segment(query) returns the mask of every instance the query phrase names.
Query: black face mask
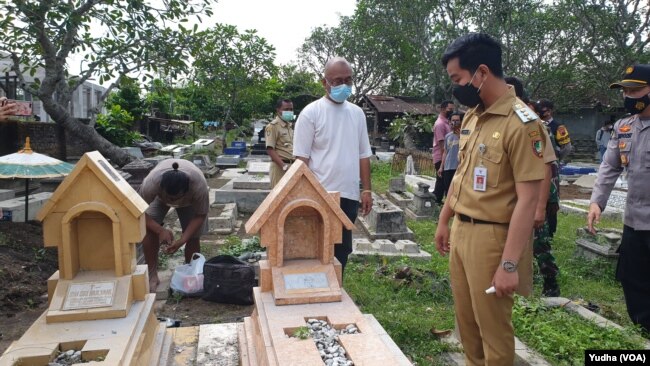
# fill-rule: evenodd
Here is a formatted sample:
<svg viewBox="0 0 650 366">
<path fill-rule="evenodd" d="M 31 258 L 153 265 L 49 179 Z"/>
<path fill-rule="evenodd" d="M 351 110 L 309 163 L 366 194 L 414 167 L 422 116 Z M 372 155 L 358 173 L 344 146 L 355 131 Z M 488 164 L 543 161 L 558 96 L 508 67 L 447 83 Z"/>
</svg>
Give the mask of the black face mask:
<svg viewBox="0 0 650 366">
<path fill-rule="evenodd" d="M 624 106 L 627 112 L 633 115 L 641 113 L 645 109 L 650 105 L 650 99 L 649 95 L 645 95 L 640 98 L 632 98 L 626 96 L 624 100 Z"/>
<path fill-rule="evenodd" d="M 445 117 L 448 119 L 450 119 L 453 113 L 453 111 L 449 111 L 445 113 Z"/>
<path fill-rule="evenodd" d="M 478 88 L 477 88 L 471 84 L 476 74 L 476 71 L 470 81 L 465 85 L 456 85 L 453 87 L 452 94 L 460 103 L 466 106 L 471 108 L 475 107 L 481 103 L 482 101 L 479 94 L 481 88 L 483 84 Z"/>
</svg>

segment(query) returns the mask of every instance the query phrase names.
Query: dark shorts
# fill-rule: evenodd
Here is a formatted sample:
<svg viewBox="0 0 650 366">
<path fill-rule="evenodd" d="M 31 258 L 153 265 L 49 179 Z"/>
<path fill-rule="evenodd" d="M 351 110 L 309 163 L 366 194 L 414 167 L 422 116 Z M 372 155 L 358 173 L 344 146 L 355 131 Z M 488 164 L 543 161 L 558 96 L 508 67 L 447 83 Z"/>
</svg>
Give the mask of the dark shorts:
<svg viewBox="0 0 650 366">
<path fill-rule="evenodd" d="M 162 202 L 157 196 L 145 212 L 152 217 L 158 224 L 162 225 L 165 217 L 171 207 Z M 185 231 L 190 221 L 195 215 L 194 208 L 190 205 L 185 207 L 181 207 L 175 208 L 181 224 L 182 230 Z M 206 217 L 201 228 L 193 235 L 192 239 L 198 239 L 202 235 L 208 232 L 208 217 L 206 214 Z"/>
</svg>

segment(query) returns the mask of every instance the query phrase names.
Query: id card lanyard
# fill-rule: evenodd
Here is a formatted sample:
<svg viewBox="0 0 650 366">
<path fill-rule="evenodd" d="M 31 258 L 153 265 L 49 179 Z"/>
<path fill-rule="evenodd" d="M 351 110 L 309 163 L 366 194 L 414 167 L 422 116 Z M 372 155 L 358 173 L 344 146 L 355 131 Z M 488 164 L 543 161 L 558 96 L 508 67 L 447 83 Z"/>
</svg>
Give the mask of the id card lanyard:
<svg viewBox="0 0 650 366">
<path fill-rule="evenodd" d="M 483 163 L 483 159 L 486 149 L 485 144 L 481 143 L 478 148 L 479 152 L 479 164 L 474 168 L 474 172 L 473 187 L 475 191 L 482 191 L 482 192 L 486 191 L 487 175 L 487 169 Z"/>
</svg>

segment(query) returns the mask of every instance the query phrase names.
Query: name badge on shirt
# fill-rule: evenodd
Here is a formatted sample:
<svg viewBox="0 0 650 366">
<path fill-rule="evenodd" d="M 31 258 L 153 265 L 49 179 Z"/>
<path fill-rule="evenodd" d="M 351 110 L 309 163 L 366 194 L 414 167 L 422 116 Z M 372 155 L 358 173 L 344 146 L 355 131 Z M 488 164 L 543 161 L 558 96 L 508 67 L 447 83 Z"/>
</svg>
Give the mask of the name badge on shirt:
<svg viewBox="0 0 650 366">
<path fill-rule="evenodd" d="M 475 167 L 474 170 L 474 190 L 477 191 L 486 191 L 487 169 L 488 168 L 482 167 Z"/>
</svg>

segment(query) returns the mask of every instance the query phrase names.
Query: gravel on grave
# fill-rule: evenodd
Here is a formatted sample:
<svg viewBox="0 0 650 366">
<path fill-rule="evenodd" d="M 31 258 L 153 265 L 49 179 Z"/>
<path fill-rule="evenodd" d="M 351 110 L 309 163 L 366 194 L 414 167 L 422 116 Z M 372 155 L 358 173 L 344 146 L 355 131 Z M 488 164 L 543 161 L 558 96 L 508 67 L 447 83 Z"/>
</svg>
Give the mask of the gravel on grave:
<svg viewBox="0 0 650 366">
<path fill-rule="evenodd" d="M 307 319 L 307 326 L 311 337 L 315 343 L 319 351 L 321 358 L 326 366 L 354 366 L 353 362 L 347 358 L 347 354 L 344 348 L 338 343 L 338 336 L 342 334 L 356 334 L 360 333 L 355 324 L 348 324 L 345 328 L 337 330 L 325 321 L 316 319 Z"/>
<path fill-rule="evenodd" d="M 55 359 L 54 361 L 48 363 L 48 366 L 69 366 L 74 364 L 85 363 L 89 361 L 83 361 L 81 357 L 81 351 L 69 350 L 68 351 L 60 353 Z"/>
</svg>

